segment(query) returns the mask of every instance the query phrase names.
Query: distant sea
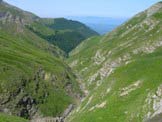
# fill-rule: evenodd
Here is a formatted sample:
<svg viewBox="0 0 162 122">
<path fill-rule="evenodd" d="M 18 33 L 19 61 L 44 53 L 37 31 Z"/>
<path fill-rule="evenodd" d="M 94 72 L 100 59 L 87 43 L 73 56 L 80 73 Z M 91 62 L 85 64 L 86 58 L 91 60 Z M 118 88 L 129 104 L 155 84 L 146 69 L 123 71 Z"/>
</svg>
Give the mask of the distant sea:
<svg viewBox="0 0 162 122">
<path fill-rule="evenodd" d="M 66 17 L 67 19 L 76 20 L 81 22 L 85 24 L 90 27 L 90 28 L 94 30 L 100 34 L 102 35 L 111 31 L 123 23 L 129 19 L 127 18 L 119 18 L 103 17 L 80 17 L 73 16 L 69 17 Z"/>
</svg>

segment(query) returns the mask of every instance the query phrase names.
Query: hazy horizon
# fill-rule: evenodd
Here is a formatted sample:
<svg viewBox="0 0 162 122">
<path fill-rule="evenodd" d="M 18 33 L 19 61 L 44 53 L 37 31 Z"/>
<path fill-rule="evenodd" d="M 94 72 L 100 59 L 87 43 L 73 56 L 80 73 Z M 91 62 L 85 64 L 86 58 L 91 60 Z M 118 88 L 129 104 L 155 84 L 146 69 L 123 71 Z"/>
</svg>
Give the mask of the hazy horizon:
<svg viewBox="0 0 162 122">
<path fill-rule="evenodd" d="M 92 29 L 101 34 L 104 34 L 109 32 L 129 19 L 133 16 L 144 10 L 148 8 L 154 4 L 160 1 L 161 0 L 148 0 L 150 1 L 145 0 L 141 0 L 140 2 L 133 0 L 132 1 L 126 0 L 115 2 L 117 1 L 111 0 L 108 1 L 104 0 L 94 0 L 96 1 L 88 0 L 90 1 L 82 0 L 83 1 L 77 0 L 58 0 L 60 1 L 52 0 L 41 1 L 23 0 L 3 0 L 8 3 L 24 10 L 27 11 L 31 12 L 42 18 L 64 18 L 81 22 L 85 24 Z"/>
<path fill-rule="evenodd" d="M 88 0 L 81 0 L 83 1 L 77 0 L 52 0 L 41 1 L 25 0 L 3 0 L 11 4 L 24 10 L 29 11 L 41 17 L 50 18 L 67 17 L 71 16 L 80 17 L 101 17 L 120 18 L 129 18 L 142 11 L 146 9 L 152 5 L 160 1 L 161 0 L 141 0 L 140 2 L 133 0 L 132 1 L 128 0 L 118 1 L 119 2 L 112 0 L 107 1 L 105 0 L 96 0 L 95 2 L 91 0 L 87 1 Z"/>
</svg>

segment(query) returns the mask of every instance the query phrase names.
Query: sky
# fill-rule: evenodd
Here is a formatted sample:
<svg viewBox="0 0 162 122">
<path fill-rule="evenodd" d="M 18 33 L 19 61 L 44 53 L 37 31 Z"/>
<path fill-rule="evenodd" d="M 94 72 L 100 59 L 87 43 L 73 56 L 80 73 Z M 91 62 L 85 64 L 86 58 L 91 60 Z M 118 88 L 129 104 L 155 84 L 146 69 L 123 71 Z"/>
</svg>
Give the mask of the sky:
<svg viewBox="0 0 162 122">
<path fill-rule="evenodd" d="M 89 16 L 104 17 L 123 18 L 127 18 L 131 17 L 139 12 L 144 10 L 157 2 L 162 1 L 160 0 L 3 0 L 22 9 L 28 11 L 32 12 L 41 17 L 49 17 L 53 18 L 58 17 L 77 16 Z"/>
</svg>

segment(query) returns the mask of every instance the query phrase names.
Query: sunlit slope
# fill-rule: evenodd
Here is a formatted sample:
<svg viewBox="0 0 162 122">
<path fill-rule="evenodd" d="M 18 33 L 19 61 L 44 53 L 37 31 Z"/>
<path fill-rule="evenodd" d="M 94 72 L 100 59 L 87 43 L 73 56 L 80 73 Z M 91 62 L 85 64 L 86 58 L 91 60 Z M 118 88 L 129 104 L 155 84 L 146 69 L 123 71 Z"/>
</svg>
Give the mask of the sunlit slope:
<svg viewBox="0 0 162 122">
<path fill-rule="evenodd" d="M 71 122 L 128 122 L 138 122 L 145 121 L 155 116 L 155 117 L 162 112 L 161 106 L 162 96 L 162 77 L 161 73 L 162 67 L 162 25 L 162 3 L 159 2 L 147 10 L 137 15 L 127 22 L 116 29 L 110 33 L 101 37 L 94 37 L 82 42 L 78 47 L 71 52 L 70 57 L 68 61 L 69 65 L 78 73 L 78 79 L 81 83 L 84 91 L 87 96 L 83 99 L 81 103 L 71 115 L 68 120 Z"/>
</svg>

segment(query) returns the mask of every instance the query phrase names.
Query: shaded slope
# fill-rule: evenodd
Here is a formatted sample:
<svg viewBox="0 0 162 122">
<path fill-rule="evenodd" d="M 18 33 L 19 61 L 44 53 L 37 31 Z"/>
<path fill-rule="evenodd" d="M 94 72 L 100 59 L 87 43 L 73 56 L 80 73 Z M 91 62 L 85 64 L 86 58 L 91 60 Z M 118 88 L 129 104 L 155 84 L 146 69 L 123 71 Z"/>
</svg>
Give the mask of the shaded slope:
<svg viewBox="0 0 162 122">
<path fill-rule="evenodd" d="M 44 18 L 45 19 L 41 19 L 41 23 L 48 27 L 54 31 L 53 33 L 47 36 L 48 35 L 43 35 L 45 39 L 61 48 L 63 50 L 67 53 L 68 53 L 73 49 L 83 40 L 89 37 L 96 35 L 98 35 L 99 34 L 89 28 L 83 24 L 79 22 L 65 19 L 66 18 L 58 18 L 54 19 Z"/>
<path fill-rule="evenodd" d="M 29 28 L 30 29 L 38 35 L 45 39 L 51 43 L 56 45 L 67 53 L 68 53 L 73 49 L 83 40 L 89 37 L 99 34 L 87 27 L 83 24 L 79 22 L 65 19 L 63 18 L 51 19 L 45 18 L 47 19 L 41 19 L 35 23 L 32 24 L 28 26 Z"/>
</svg>

